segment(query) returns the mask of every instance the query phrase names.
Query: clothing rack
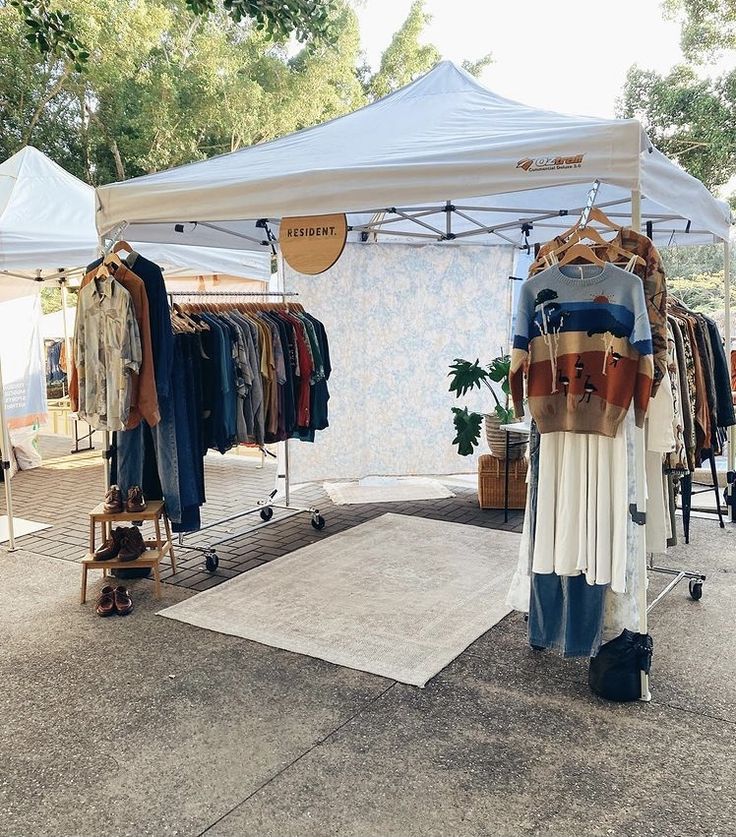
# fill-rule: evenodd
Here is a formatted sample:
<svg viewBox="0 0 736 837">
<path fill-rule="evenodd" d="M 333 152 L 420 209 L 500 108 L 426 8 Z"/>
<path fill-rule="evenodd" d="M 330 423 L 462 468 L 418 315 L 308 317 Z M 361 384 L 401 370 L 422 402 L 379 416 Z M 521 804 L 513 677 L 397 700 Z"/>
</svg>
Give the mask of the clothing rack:
<svg viewBox="0 0 736 837">
<path fill-rule="evenodd" d="M 249 533 L 269 525 L 275 509 L 288 511 L 279 521 L 301 514 L 309 514 L 312 527 L 319 531 L 325 527 L 326 521 L 317 508 L 291 505 L 290 489 L 289 439 L 276 444 L 283 445 L 283 469 L 279 468 L 277 475 L 277 486 L 262 500 L 238 513 L 217 520 L 200 527 L 196 532 L 178 534 L 178 544 L 180 548 L 198 552 L 204 555 L 206 569 L 212 573 L 219 567 L 219 558 L 216 551 L 216 547 Z M 256 299 L 277 298 L 282 301 L 298 296 L 298 292 L 282 291 L 248 291 L 244 292 L 230 291 L 209 291 L 199 292 L 175 291 L 168 294 L 172 305 L 175 298 L 188 298 L 199 301 L 206 301 L 210 297 L 236 299 L 247 298 Z M 262 522 L 245 531 L 227 535 L 205 546 L 186 544 L 185 539 L 199 534 L 204 531 L 221 526 L 251 515 L 259 513 Z M 275 454 L 261 445 L 260 450 L 263 457 L 280 458 Z M 279 494 L 279 483 L 283 479 L 283 501 Z"/>
</svg>

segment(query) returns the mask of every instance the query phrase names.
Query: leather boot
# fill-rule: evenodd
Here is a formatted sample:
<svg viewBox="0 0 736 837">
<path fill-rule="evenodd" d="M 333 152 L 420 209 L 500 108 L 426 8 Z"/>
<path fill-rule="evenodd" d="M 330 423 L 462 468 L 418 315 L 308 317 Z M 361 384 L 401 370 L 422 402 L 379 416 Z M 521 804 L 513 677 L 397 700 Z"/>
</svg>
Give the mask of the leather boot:
<svg viewBox="0 0 736 837">
<path fill-rule="evenodd" d="M 122 493 L 120 489 L 117 485 L 111 485 L 107 492 L 103 504 L 104 512 L 110 514 L 118 514 L 124 512 Z"/>
<path fill-rule="evenodd" d="M 140 557 L 146 551 L 146 547 L 140 530 L 136 527 L 128 527 L 125 532 L 118 557 L 120 561 L 133 561 Z"/>
<path fill-rule="evenodd" d="M 129 490 L 126 506 L 127 513 L 135 513 L 145 511 L 147 504 L 141 489 L 139 486 L 135 486 Z"/>
<path fill-rule="evenodd" d="M 94 559 L 100 561 L 111 560 L 118 556 L 125 535 L 127 531 L 127 527 L 117 527 L 111 531 L 111 537 L 106 540 L 94 553 Z"/>
</svg>

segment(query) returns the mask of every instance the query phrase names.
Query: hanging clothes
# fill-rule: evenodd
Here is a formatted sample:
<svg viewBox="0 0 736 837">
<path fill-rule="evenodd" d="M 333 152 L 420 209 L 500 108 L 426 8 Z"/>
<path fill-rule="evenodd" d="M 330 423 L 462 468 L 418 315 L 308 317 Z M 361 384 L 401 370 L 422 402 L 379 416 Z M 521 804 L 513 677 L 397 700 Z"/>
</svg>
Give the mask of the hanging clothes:
<svg viewBox="0 0 736 837">
<path fill-rule="evenodd" d="M 610 627 L 636 627 L 639 614 L 634 579 L 641 569 L 646 498 L 646 484 L 643 428 L 653 388 L 654 373 L 651 319 L 658 320 L 660 312 L 645 295 L 643 278 L 632 273 L 634 253 L 623 270 L 609 263 L 549 266 L 522 285 L 512 359 L 512 392 L 518 415 L 521 407 L 525 373 L 530 412 L 540 432 L 539 445 L 532 447 L 527 505 L 519 563 L 506 601 L 513 607 L 529 611 L 529 643 L 536 647 L 553 648 L 568 656 L 594 656 Z M 658 381 L 668 381 L 666 363 Z M 664 285 L 664 273 L 655 280 L 658 289 Z"/>
<path fill-rule="evenodd" d="M 143 357 L 141 337 L 133 299 L 128 290 L 109 276 L 102 276 L 87 283 L 79 292 L 74 339 L 74 352 L 70 390 L 72 410 L 95 430 L 115 431 L 123 428 L 129 421 L 134 420 L 138 394 L 138 374 L 142 367 Z"/>
</svg>

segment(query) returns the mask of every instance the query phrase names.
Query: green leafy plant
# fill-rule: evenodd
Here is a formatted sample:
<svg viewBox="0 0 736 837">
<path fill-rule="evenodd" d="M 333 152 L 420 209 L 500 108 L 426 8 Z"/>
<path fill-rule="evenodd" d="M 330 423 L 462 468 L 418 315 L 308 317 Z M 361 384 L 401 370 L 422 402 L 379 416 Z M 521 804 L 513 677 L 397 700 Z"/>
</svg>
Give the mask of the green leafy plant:
<svg viewBox="0 0 736 837">
<path fill-rule="evenodd" d="M 484 385 L 491 393 L 495 402 L 494 412 L 503 425 L 514 421 L 514 410 L 508 407 L 510 392 L 509 380 L 511 361 L 509 355 L 503 354 L 493 359 L 487 366 L 481 366 L 478 358 L 474 363 L 457 357 L 450 366 L 450 392 L 454 392 L 459 399 L 474 389 L 481 389 Z M 458 453 L 463 456 L 472 454 L 480 439 L 480 430 L 483 418 L 481 414 L 456 407 L 452 409 L 456 434 L 452 444 L 458 445 Z M 503 404 L 494 384 L 498 385 L 504 397 Z"/>
</svg>

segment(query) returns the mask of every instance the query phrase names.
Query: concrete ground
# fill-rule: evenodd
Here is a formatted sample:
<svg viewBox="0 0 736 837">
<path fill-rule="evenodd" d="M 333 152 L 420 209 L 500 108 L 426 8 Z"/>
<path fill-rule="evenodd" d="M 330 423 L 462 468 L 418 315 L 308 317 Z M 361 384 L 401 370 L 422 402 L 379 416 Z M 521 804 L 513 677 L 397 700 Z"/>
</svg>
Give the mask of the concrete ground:
<svg viewBox="0 0 736 837">
<path fill-rule="evenodd" d="M 195 593 L 181 585 L 165 584 L 163 603 L 154 602 L 149 580 L 129 584 L 137 606 L 130 617 L 101 620 L 78 602 L 79 569 L 73 556 L 48 557 L 35 549 L 1 554 L 0 636 L 0 837 L 97 837 L 101 835 L 208 837 L 500 837 L 511 835 L 644 837 L 649 835 L 731 837 L 736 833 L 736 655 L 734 651 L 734 529 L 719 530 L 711 521 L 693 520 L 692 545 L 677 547 L 667 559 L 708 573 L 702 601 L 694 602 L 679 588 L 651 614 L 655 649 L 651 704 L 614 705 L 599 700 L 587 689 L 587 664 L 528 649 L 522 619 L 512 615 L 486 633 L 422 690 L 298 655 L 156 617 L 157 610 Z M 654 577 L 652 595 L 665 583 Z M 80 475 L 78 497 L 86 497 Z"/>
</svg>

